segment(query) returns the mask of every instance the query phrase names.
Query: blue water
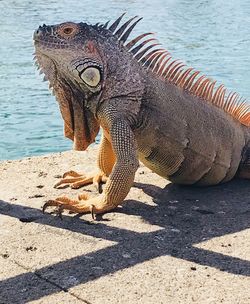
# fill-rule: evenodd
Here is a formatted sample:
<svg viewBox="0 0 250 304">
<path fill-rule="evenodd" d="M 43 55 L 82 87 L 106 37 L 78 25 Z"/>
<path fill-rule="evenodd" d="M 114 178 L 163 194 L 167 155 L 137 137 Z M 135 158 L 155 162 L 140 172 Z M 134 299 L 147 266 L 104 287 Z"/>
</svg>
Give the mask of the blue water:
<svg viewBox="0 0 250 304">
<path fill-rule="evenodd" d="M 146 0 L 140 1 L 124 0 L 61 0 L 57 1 L 25 0 L 0 0 L 0 159 L 14 159 L 26 156 L 39 155 L 51 152 L 71 149 L 73 143 L 63 137 L 63 124 L 56 101 L 48 89 L 48 84 L 43 82 L 33 66 L 32 55 L 33 51 L 32 34 L 39 24 L 52 24 L 67 21 L 85 21 L 93 23 L 106 21 L 115 18 L 126 10 L 128 16 L 140 15 L 144 17 L 143 21 L 138 25 L 134 33 L 138 34 L 147 31 L 154 31 L 164 47 L 171 51 L 175 58 L 179 58 L 217 80 L 224 83 L 229 89 L 235 89 L 250 100 L 249 84 L 250 80 L 250 0 L 235 1 L 211 0 L 205 1 L 189 0 Z"/>
</svg>

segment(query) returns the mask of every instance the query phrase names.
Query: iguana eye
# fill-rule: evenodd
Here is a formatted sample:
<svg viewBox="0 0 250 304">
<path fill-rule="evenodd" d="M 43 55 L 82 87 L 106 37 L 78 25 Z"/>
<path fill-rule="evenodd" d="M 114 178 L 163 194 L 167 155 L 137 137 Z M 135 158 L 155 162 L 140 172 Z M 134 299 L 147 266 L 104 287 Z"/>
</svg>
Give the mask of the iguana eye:
<svg viewBox="0 0 250 304">
<path fill-rule="evenodd" d="M 100 83 L 101 77 L 100 70 L 98 68 L 94 67 L 87 67 L 80 75 L 81 79 L 88 85 L 91 87 L 96 87 Z"/>
<path fill-rule="evenodd" d="M 79 31 L 79 29 L 77 25 L 73 23 L 65 23 L 67 24 L 63 23 L 65 24 L 60 25 L 58 29 L 58 33 L 64 38 L 70 38 L 75 36 Z"/>
<path fill-rule="evenodd" d="M 67 35 L 73 34 L 72 33 L 74 29 L 71 27 L 66 27 L 63 29 L 63 33 Z"/>
</svg>

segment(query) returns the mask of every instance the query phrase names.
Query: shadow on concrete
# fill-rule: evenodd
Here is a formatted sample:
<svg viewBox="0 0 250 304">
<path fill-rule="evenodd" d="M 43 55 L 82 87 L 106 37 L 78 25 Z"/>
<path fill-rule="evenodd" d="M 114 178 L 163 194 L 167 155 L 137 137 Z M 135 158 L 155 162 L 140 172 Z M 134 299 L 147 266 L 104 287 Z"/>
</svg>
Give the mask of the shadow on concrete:
<svg viewBox="0 0 250 304">
<path fill-rule="evenodd" d="M 123 208 L 115 211 L 141 216 L 144 220 L 152 224 L 160 226 L 164 229 L 147 233 L 139 233 L 119 228 L 109 227 L 100 221 L 94 223 L 88 222 L 80 218 L 64 215 L 63 221 L 49 214 L 43 215 L 40 210 L 19 205 L 15 205 L 0 200 L 0 214 L 6 215 L 17 218 L 24 222 L 32 222 L 61 228 L 91 236 L 117 242 L 114 245 L 89 254 L 80 256 L 36 270 L 13 277 L 0 282 L 0 296 L 9 303 L 22 303 L 39 299 L 47 295 L 63 290 L 67 292 L 69 288 L 130 267 L 157 257 L 168 255 L 185 260 L 194 262 L 198 264 L 216 268 L 229 273 L 245 276 L 250 276 L 250 261 L 195 247 L 194 245 L 201 242 L 215 237 L 238 232 L 250 227 L 250 210 L 249 181 L 237 180 L 220 186 L 205 188 L 196 188 L 182 187 L 170 184 L 163 189 L 155 186 L 138 183 L 134 185 L 153 198 L 155 206 L 146 205 L 139 201 L 127 200 Z M 48 282 L 48 288 L 39 288 L 39 278 Z M 65 283 L 65 276 L 77 278 L 73 282 Z M 126 259 L 120 257 L 125 253 L 129 253 L 131 257 Z M 9 292 L 12 290 L 26 290 L 26 292 Z"/>
</svg>

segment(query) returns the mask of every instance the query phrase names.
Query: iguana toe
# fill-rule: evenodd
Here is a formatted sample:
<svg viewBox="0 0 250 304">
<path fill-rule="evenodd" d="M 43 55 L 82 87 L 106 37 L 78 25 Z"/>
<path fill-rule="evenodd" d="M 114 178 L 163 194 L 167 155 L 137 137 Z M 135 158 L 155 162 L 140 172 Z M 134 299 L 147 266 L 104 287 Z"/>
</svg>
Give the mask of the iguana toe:
<svg viewBox="0 0 250 304">
<path fill-rule="evenodd" d="M 108 177 L 102 172 L 101 172 L 95 175 L 87 176 L 83 174 L 80 174 L 74 171 L 69 171 L 65 173 L 64 173 L 62 179 L 54 185 L 54 188 L 58 188 L 62 185 L 66 186 L 70 186 L 73 189 L 78 189 L 86 185 L 93 183 L 96 188 L 100 194 L 102 191 L 102 184 L 107 182 Z"/>
<path fill-rule="evenodd" d="M 70 177 L 80 177 L 84 175 L 84 174 L 76 172 L 76 171 L 71 170 L 69 171 L 68 171 L 63 174 L 63 178 L 65 178 L 69 176 Z"/>
<path fill-rule="evenodd" d="M 82 175 L 78 177 L 66 177 L 62 179 L 54 185 L 54 188 L 57 188 L 62 185 L 67 185 L 67 186 L 86 179 L 86 176 Z"/>
</svg>

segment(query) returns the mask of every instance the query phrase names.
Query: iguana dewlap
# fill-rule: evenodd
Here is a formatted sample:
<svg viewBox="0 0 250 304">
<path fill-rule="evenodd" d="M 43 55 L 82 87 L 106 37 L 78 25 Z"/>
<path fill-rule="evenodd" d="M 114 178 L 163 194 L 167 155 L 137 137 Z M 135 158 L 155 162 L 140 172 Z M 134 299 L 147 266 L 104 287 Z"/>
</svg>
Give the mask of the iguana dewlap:
<svg viewBox="0 0 250 304">
<path fill-rule="evenodd" d="M 60 197 L 45 204 L 44 209 L 48 206 L 59 206 L 59 210 L 67 209 L 77 212 L 101 213 L 114 208 L 125 199 L 133 183 L 139 160 L 153 171 L 175 183 L 195 185 L 213 185 L 231 180 L 234 176 L 250 178 L 249 144 L 250 138 L 250 106 L 235 93 L 227 93 L 223 85 L 216 88 L 214 82 L 191 68 L 186 68 L 182 62 L 173 59 L 167 51 L 162 49 L 150 33 L 143 34 L 126 43 L 127 38 L 140 19 L 132 18 L 119 27 L 123 14 L 111 26 L 69 22 L 51 26 L 41 25 L 34 34 L 37 63 L 48 80 L 58 101 L 65 125 L 65 136 L 73 140 L 75 149 L 84 150 L 93 142 L 101 126 L 103 131 L 98 160 L 100 172 L 96 177 L 86 177 L 72 171 L 67 173 L 57 186 L 63 183 L 71 183 L 74 189 L 89 183 L 107 182 L 103 193 L 94 198 L 88 199 L 82 194 L 77 201 L 64 197 Z"/>
</svg>

